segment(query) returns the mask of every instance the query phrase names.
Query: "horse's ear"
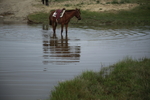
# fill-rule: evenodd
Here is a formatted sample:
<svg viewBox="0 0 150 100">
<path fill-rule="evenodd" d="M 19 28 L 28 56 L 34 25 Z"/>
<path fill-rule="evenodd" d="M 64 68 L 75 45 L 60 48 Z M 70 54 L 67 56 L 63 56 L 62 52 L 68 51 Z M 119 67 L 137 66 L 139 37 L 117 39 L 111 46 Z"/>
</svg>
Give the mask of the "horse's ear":
<svg viewBox="0 0 150 100">
<path fill-rule="evenodd" d="M 76 8 L 76 10 L 81 10 L 77 8 Z"/>
<path fill-rule="evenodd" d="M 78 9 L 78 10 L 81 15 L 80 9 Z"/>
</svg>

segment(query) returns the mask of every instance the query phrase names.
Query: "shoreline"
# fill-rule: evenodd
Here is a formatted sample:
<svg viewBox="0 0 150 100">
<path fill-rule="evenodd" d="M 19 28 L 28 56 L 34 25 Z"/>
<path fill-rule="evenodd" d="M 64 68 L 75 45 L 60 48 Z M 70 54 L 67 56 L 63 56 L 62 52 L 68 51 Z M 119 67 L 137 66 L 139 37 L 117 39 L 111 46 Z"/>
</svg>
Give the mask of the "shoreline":
<svg viewBox="0 0 150 100">
<path fill-rule="evenodd" d="M 41 0 L 25 0 L 27 1 L 21 0 L 12 0 L 14 1 L 6 0 L 2 0 L 0 3 L 0 22 L 9 22 L 24 23 L 28 21 L 28 19 L 27 17 L 32 14 L 39 12 L 48 13 L 52 10 L 57 9 L 63 9 L 61 8 L 72 9 L 79 8 L 84 11 L 99 12 L 103 13 L 103 12 L 107 11 L 109 12 L 113 12 L 115 13 L 121 10 L 129 10 L 134 8 L 138 6 L 140 5 L 136 3 L 114 4 L 113 4 L 106 2 L 103 1 L 99 2 L 88 0 L 83 1 L 81 2 L 80 0 L 72 1 L 72 2 L 67 0 L 61 1 L 63 2 L 57 1 L 49 2 L 49 6 L 46 6 L 42 4 Z M 114 0 L 109 0 L 112 1 Z"/>
<path fill-rule="evenodd" d="M 80 75 L 71 80 L 68 80 L 63 82 L 59 82 L 59 83 L 51 93 L 50 98 L 49 100 L 61 100 L 59 99 L 66 100 L 114 100 L 120 100 L 124 99 L 125 100 L 129 99 L 134 100 L 140 99 L 141 100 L 148 100 L 150 99 L 149 94 L 150 84 L 150 80 L 148 79 L 149 75 L 150 67 L 149 68 L 150 63 L 150 59 L 146 58 L 145 58 L 138 60 L 132 60 L 131 58 L 127 58 L 111 66 L 102 68 L 100 71 L 96 72 L 90 71 L 86 71 L 84 72 Z"/>
<path fill-rule="evenodd" d="M 88 26 L 86 25 L 94 26 L 98 26 L 96 27 L 103 25 L 150 25 L 150 17 L 149 19 L 150 14 L 149 9 L 150 5 L 142 5 L 140 6 L 139 6 L 131 10 L 120 10 L 114 13 L 114 12 L 107 11 L 103 12 L 90 11 L 86 10 L 81 10 L 81 16 L 82 20 L 79 21 L 77 25 Z M 28 15 L 29 20 L 33 23 L 41 23 L 48 24 L 48 21 L 49 13 L 43 12 L 45 13 L 41 12 L 36 12 L 38 13 L 35 13 Z M 70 22 L 71 24 L 75 24 L 76 22 L 76 18 L 72 18 Z"/>
</svg>

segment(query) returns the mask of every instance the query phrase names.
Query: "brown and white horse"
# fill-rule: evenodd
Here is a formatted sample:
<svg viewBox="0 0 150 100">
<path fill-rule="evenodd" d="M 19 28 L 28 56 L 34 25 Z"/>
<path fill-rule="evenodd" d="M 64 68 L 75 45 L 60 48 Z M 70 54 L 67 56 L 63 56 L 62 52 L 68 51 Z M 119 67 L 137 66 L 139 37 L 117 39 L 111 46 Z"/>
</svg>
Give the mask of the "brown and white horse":
<svg viewBox="0 0 150 100">
<path fill-rule="evenodd" d="M 63 32 L 63 28 L 65 24 L 66 31 L 66 35 L 67 35 L 68 29 L 68 23 L 71 21 L 69 20 L 75 16 L 78 20 L 82 20 L 81 19 L 80 13 L 81 15 L 80 10 L 80 9 L 75 8 L 77 9 L 73 10 L 66 10 L 62 18 L 61 16 L 60 19 L 55 19 L 57 18 L 53 16 L 53 13 L 56 11 L 52 11 L 49 17 L 49 24 L 52 26 L 54 34 L 55 34 L 56 30 L 55 32 L 57 25 L 57 24 L 61 24 L 61 36 Z"/>
</svg>

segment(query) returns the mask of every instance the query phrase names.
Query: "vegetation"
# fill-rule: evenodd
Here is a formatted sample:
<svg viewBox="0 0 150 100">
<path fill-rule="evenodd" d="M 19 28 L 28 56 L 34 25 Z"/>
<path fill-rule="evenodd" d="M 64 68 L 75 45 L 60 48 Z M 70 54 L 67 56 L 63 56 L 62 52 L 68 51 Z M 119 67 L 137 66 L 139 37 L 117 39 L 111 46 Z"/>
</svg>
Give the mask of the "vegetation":
<svg viewBox="0 0 150 100">
<path fill-rule="evenodd" d="M 92 25 L 96 26 L 108 24 L 119 25 L 117 24 L 122 25 L 120 24 L 125 25 L 150 25 L 150 1 L 148 0 L 112 0 L 112 2 L 108 2 L 105 4 L 114 4 L 131 3 L 137 3 L 141 5 L 129 11 L 125 10 L 120 11 L 116 12 L 107 11 L 103 12 L 92 12 L 87 10 L 85 11 L 81 11 L 82 20 L 78 23 L 81 25 Z M 39 13 L 30 14 L 28 17 L 28 18 L 30 22 L 39 23 L 47 23 L 48 25 L 48 18 L 49 14 L 48 13 L 38 12 Z M 67 1 L 69 0 L 55 0 L 52 2 L 60 2 Z M 77 4 L 74 6 L 80 6 L 84 5 L 84 2 L 79 3 L 81 4 Z M 74 19 L 70 21 L 72 24 L 76 23 L 76 20 Z M 64 4 L 64 6 L 68 7 L 73 5 L 68 4 Z M 96 3 L 100 3 L 100 0 L 92 0 L 95 1 Z"/>
<path fill-rule="evenodd" d="M 82 16 L 83 20 L 81 20 L 81 23 L 86 25 L 87 24 L 93 25 L 96 24 L 94 25 L 110 24 L 121 25 L 119 24 L 126 25 L 124 24 L 129 25 L 146 25 L 144 24 L 149 25 L 150 23 L 150 5 L 142 5 L 129 11 L 124 11 L 126 10 L 119 11 L 115 13 L 113 12 L 96 12 L 82 11 Z"/>
<path fill-rule="evenodd" d="M 36 12 L 38 13 L 33 13 L 29 15 L 28 16 L 28 23 L 36 23 L 38 24 L 42 23 L 46 23 L 47 24 L 49 20 L 48 21 L 49 14 L 44 12 Z"/>
<path fill-rule="evenodd" d="M 112 0 L 112 2 L 107 2 L 107 5 L 109 3 L 114 4 L 118 4 L 131 3 L 150 3 L 150 1 L 148 0 Z"/>
<path fill-rule="evenodd" d="M 70 0 L 54 0 L 54 2 L 59 2 L 68 1 Z"/>
<path fill-rule="evenodd" d="M 150 4 L 150 1 L 148 0 L 109 0 L 110 1 L 106 3 L 109 4 L 117 4 L 130 3 L 145 3 L 149 2 Z M 49 2 L 57 2 L 70 1 L 75 1 L 73 0 L 49 0 Z M 101 3 L 101 0 L 89 0 L 89 1 L 97 3 Z M 82 0 L 82 2 L 87 2 L 87 0 Z M 107 1 L 107 0 L 103 0 L 106 1 Z M 80 0 L 76 0 L 78 1 Z"/>
<path fill-rule="evenodd" d="M 142 4 L 144 5 L 140 5 L 140 6 L 129 11 L 124 10 L 116 12 L 104 11 L 106 12 L 97 12 L 85 11 L 81 11 L 81 15 L 82 19 L 78 24 L 83 25 L 91 25 L 96 26 L 108 24 L 113 25 L 150 25 L 150 4 Z M 29 21 L 36 23 L 47 23 L 48 25 L 48 19 L 49 13 L 46 13 L 41 12 L 37 13 L 31 14 L 28 16 Z M 71 24 L 75 24 L 76 23 L 76 19 L 72 19 L 71 22 Z M 66 6 L 68 6 L 67 4 Z"/>
<path fill-rule="evenodd" d="M 58 86 L 55 87 L 55 90 L 53 90 L 50 96 L 50 100 L 150 100 L 150 59 L 133 60 L 129 58 L 128 58 L 109 67 L 105 68 L 104 68 L 99 72 L 88 71 L 84 72 L 79 76 L 70 81 L 60 82 Z"/>
</svg>

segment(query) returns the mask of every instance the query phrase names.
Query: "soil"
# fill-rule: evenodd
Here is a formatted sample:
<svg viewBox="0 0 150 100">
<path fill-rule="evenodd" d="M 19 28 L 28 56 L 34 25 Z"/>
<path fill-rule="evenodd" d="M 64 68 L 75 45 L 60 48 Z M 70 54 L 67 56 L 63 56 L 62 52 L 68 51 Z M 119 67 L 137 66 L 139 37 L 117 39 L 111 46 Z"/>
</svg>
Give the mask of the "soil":
<svg viewBox="0 0 150 100">
<path fill-rule="evenodd" d="M 6 21 L 22 22 L 26 22 L 27 18 L 27 15 L 31 13 L 33 13 L 37 11 L 41 11 L 42 9 L 39 8 L 34 6 L 34 5 L 42 3 L 37 1 L 38 0 L 0 0 L 0 14 L 1 20 Z"/>
<path fill-rule="evenodd" d="M 105 0 L 105 3 L 104 0 L 101 0 L 101 3 L 91 2 L 91 0 L 77 0 L 61 2 L 49 2 L 49 6 L 43 5 L 41 1 L 42 0 L 0 0 L 0 22 L 6 22 L 10 21 L 17 22 L 27 22 L 27 16 L 32 13 L 39 12 L 48 12 L 53 9 L 60 9 L 64 8 L 68 9 L 79 8 L 83 10 L 96 11 L 102 12 L 103 11 L 113 11 L 124 10 L 128 10 L 133 8 L 139 5 L 137 4 L 105 4 L 109 1 L 112 1 L 110 0 Z"/>
</svg>

